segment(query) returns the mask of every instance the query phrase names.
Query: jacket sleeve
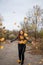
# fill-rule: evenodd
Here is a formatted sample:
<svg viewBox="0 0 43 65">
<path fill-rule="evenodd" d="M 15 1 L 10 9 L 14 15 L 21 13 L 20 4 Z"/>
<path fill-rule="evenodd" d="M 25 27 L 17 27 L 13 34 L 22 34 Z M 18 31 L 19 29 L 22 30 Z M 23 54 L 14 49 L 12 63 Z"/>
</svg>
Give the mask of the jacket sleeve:
<svg viewBox="0 0 43 65">
<path fill-rule="evenodd" d="M 17 37 L 14 39 L 10 41 L 12 42 L 18 39 L 18 37 Z"/>
</svg>

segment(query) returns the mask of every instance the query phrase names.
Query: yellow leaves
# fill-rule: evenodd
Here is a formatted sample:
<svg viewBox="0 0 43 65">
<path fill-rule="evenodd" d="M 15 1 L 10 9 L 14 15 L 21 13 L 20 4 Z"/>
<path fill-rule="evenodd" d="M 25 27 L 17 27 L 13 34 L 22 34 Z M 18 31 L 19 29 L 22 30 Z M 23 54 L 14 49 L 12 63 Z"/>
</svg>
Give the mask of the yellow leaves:
<svg viewBox="0 0 43 65">
<path fill-rule="evenodd" d="M 24 36 L 28 37 L 27 36 L 29 35 L 25 33 L 24 32 Z"/>
<path fill-rule="evenodd" d="M 21 45 L 24 41 L 22 40 L 18 42 L 20 42 Z"/>
<path fill-rule="evenodd" d="M 31 65 L 31 63 L 27 64 L 30 65 Z"/>
<path fill-rule="evenodd" d="M 22 60 L 17 60 L 18 63 L 22 62 L 20 61 Z"/>
<path fill-rule="evenodd" d="M 6 38 L 1 38 L 0 40 L 2 43 L 5 39 Z"/>
<path fill-rule="evenodd" d="M 38 64 L 43 64 L 43 60 L 42 58 Z"/>
<path fill-rule="evenodd" d="M 41 59 L 42 61 L 37 62 L 33 62 L 37 65 L 40 65 L 38 64 L 42 65 L 43 64 L 42 60 L 43 62 L 43 59 Z M 28 65 L 32 65 L 34 64 L 28 63 Z"/>
<path fill-rule="evenodd" d="M 42 64 L 41 60 L 39 63 L 40 64 Z"/>
<path fill-rule="evenodd" d="M 28 41 L 24 40 L 22 40 L 17 42 L 20 44 L 24 44 Z"/>
<path fill-rule="evenodd" d="M 37 63 L 39 64 L 43 64 L 43 59 L 39 59 L 41 60 Z"/>
<path fill-rule="evenodd" d="M 0 46 L 0 49 L 3 49 L 4 47 L 5 46 Z"/>
<path fill-rule="evenodd" d="M 36 48 L 37 49 L 38 49 L 37 45 Z"/>
<path fill-rule="evenodd" d="M 3 42 L 5 40 L 5 38 L 2 38 L 0 39 L 0 42 Z M 0 49 L 3 49 L 5 47 L 0 45 Z M 1 44 L 1 43 L 0 44 Z"/>
<path fill-rule="evenodd" d="M 24 40 L 24 43 L 28 42 L 26 41 L 28 40 Z"/>
</svg>

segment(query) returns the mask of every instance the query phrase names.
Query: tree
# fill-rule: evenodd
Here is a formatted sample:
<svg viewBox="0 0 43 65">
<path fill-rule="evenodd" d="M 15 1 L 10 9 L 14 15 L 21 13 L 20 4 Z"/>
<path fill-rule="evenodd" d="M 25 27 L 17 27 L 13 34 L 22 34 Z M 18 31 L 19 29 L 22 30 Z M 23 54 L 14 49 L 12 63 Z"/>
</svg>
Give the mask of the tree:
<svg viewBox="0 0 43 65">
<path fill-rule="evenodd" d="M 35 33 L 35 42 L 37 37 L 37 32 L 39 28 L 40 24 L 42 24 L 43 22 L 43 9 L 42 9 L 37 5 L 33 7 L 33 10 L 29 11 L 27 15 L 28 21 L 31 21 L 31 24 L 33 29 Z"/>
<path fill-rule="evenodd" d="M 29 29 L 28 18 L 26 17 L 24 17 L 24 19 L 22 23 L 20 23 L 23 30 L 27 33 L 28 33 Z"/>
</svg>

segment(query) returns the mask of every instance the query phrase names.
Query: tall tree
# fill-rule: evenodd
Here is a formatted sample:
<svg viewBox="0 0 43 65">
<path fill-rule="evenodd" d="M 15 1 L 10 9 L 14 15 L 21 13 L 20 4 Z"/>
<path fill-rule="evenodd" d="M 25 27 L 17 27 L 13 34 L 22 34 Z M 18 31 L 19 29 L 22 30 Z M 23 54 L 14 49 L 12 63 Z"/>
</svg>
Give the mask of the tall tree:
<svg viewBox="0 0 43 65">
<path fill-rule="evenodd" d="M 42 9 L 41 9 L 38 5 L 34 6 L 32 10 L 27 13 L 28 22 L 29 21 L 33 22 L 31 23 L 32 27 L 35 32 L 35 40 L 36 42 L 37 32 L 37 31 L 39 27 L 43 22 L 43 9 Z"/>
</svg>

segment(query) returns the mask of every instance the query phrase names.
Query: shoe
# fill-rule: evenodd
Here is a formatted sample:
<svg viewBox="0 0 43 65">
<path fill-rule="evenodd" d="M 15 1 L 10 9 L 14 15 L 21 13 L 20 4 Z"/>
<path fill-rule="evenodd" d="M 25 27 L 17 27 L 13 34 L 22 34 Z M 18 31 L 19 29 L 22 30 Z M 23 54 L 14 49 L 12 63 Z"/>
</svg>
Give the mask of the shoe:
<svg viewBox="0 0 43 65">
<path fill-rule="evenodd" d="M 19 65 L 21 62 L 21 60 L 18 60 Z"/>
<path fill-rule="evenodd" d="M 23 65 L 22 62 L 21 65 Z"/>
<path fill-rule="evenodd" d="M 21 62 L 21 65 L 25 64 L 22 62 Z"/>
</svg>

